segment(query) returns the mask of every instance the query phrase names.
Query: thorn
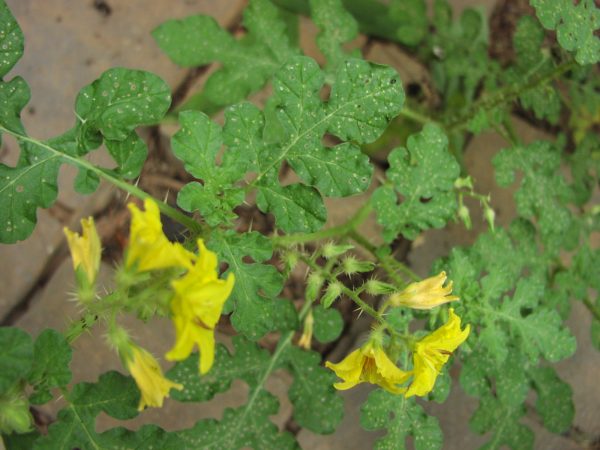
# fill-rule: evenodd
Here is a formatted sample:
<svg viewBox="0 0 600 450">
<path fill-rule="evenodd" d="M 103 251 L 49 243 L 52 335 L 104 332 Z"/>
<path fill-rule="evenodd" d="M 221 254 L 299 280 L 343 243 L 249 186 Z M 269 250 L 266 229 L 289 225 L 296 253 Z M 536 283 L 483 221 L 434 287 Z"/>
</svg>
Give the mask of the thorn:
<svg viewBox="0 0 600 450">
<path fill-rule="evenodd" d="M 248 232 L 251 232 L 253 229 L 253 222 L 254 218 L 252 217 L 250 221 Z"/>
<path fill-rule="evenodd" d="M 167 204 L 169 195 L 171 190 L 167 189 L 163 202 L 163 203 Z"/>
</svg>

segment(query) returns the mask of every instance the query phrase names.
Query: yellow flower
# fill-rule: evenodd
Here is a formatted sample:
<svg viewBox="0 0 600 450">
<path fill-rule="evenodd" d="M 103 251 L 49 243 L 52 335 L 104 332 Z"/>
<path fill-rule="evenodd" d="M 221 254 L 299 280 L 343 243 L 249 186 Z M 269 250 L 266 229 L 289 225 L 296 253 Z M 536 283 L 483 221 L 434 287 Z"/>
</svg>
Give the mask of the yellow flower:
<svg viewBox="0 0 600 450">
<path fill-rule="evenodd" d="M 190 268 L 195 257 L 193 254 L 185 249 L 181 244 L 170 242 L 163 232 L 158 205 L 152 199 L 148 198 L 144 202 L 145 211 L 141 211 L 132 202 L 128 206 L 132 215 L 130 231 L 130 240 L 126 257 L 126 266 L 130 267 L 137 263 L 137 270 L 141 272 L 145 271 L 175 267 Z"/>
<path fill-rule="evenodd" d="M 175 294 L 171 304 L 172 318 L 176 333 L 176 341 L 173 348 L 166 355 L 166 359 L 179 361 L 188 357 L 196 344 L 199 348 L 200 352 L 199 372 L 203 374 L 209 371 L 213 364 L 215 340 L 214 335 L 214 328 L 220 317 L 225 302 L 233 289 L 234 281 L 234 276 L 231 272 L 225 281 L 218 278 L 216 254 L 208 250 L 200 238 L 197 243 L 200 251 L 197 260 L 193 267 L 181 278 L 172 282 Z"/>
<path fill-rule="evenodd" d="M 389 358 L 384 351 L 380 344 L 371 339 L 367 344 L 351 353 L 343 360 L 339 363 L 335 364 L 327 361 L 326 366 L 335 372 L 337 376 L 343 380 L 343 382 L 334 383 L 334 387 L 339 390 L 345 390 L 353 387 L 360 383 L 365 382 L 379 385 L 384 389 L 392 393 L 397 394 L 405 392 L 406 388 L 397 386 L 407 381 L 410 377 L 412 373 L 403 371 L 397 367 Z"/>
<path fill-rule="evenodd" d="M 442 287 L 447 278 L 446 273 L 442 271 L 441 273 L 437 275 L 418 282 L 411 283 L 402 292 L 391 295 L 389 299 L 389 303 L 394 306 L 404 306 L 416 309 L 430 309 L 445 303 L 459 300 L 459 297 L 451 295 L 452 289 L 452 281 L 449 282 L 446 287 Z"/>
<path fill-rule="evenodd" d="M 432 390 L 443 365 L 447 362 L 453 351 L 466 340 L 470 332 L 470 325 L 467 325 L 464 330 L 461 330 L 461 319 L 455 314 L 452 308 L 449 311 L 449 318 L 446 323 L 435 331 L 417 342 L 413 351 L 413 366 L 414 378 L 406 393 L 406 397 L 416 396 L 424 396 Z"/>
<path fill-rule="evenodd" d="M 131 346 L 131 353 L 126 360 L 127 367 L 134 379 L 140 391 L 141 395 L 138 410 L 143 410 L 146 406 L 153 407 L 162 407 L 164 398 L 169 396 L 169 391 L 173 388 L 180 390 L 184 389 L 182 385 L 171 381 L 165 378 L 159 365 L 155 358 L 147 351 L 135 345 Z"/>
<path fill-rule="evenodd" d="M 82 231 L 82 235 L 71 231 L 65 227 L 63 230 L 66 236 L 73 262 L 73 266 L 76 272 L 81 267 L 91 287 L 94 283 L 99 270 L 101 255 L 101 242 L 94 224 L 93 218 L 81 219 Z"/>
</svg>

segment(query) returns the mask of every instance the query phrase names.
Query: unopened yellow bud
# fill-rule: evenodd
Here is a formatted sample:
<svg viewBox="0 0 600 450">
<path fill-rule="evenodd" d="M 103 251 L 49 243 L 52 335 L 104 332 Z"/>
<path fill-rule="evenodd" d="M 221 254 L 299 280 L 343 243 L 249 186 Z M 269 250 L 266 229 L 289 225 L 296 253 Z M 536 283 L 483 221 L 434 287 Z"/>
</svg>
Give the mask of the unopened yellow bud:
<svg viewBox="0 0 600 450">
<path fill-rule="evenodd" d="M 82 235 L 72 231 L 65 227 L 63 230 L 66 236 L 72 258 L 73 264 L 75 271 L 82 270 L 90 287 L 94 284 L 99 270 L 101 255 L 101 242 L 94 224 L 93 218 L 81 219 L 82 231 Z"/>
<path fill-rule="evenodd" d="M 409 284 L 403 291 L 391 295 L 388 301 L 392 306 L 404 306 L 416 309 L 429 309 L 453 301 L 459 300 L 459 297 L 451 295 L 452 289 L 452 282 L 450 282 L 444 287 L 443 285 L 447 278 L 446 273 L 442 271 L 437 275 L 426 279 L 422 281 Z"/>
</svg>

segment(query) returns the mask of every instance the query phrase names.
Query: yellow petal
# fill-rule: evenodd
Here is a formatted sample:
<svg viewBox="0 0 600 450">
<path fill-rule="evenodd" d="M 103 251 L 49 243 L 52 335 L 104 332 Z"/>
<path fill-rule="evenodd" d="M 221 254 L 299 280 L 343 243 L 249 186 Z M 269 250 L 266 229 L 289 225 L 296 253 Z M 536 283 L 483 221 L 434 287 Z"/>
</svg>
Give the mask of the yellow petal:
<svg viewBox="0 0 600 450">
<path fill-rule="evenodd" d="M 73 262 L 73 266 L 76 271 L 79 267 L 83 270 L 90 285 L 94 284 L 95 279 L 98 273 L 101 259 L 101 244 L 99 236 L 95 227 L 93 218 L 81 219 L 82 231 L 82 236 L 65 228 L 63 230 L 66 236 Z"/>
<path fill-rule="evenodd" d="M 336 364 L 328 361 L 325 363 L 326 367 L 334 371 L 338 377 L 345 381 L 334 384 L 334 387 L 341 390 L 350 388 L 361 382 L 360 379 L 363 368 L 363 365 L 365 357 L 360 349 L 356 349 L 340 362 Z"/>
<path fill-rule="evenodd" d="M 165 378 L 156 359 L 150 353 L 139 347 L 133 346 L 131 358 L 127 362 L 128 368 L 137 385 L 140 390 L 141 396 L 138 410 L 143 410 L 146 406 L 155 407 L 162 407 L 164 397 L 168 397 L 169 391 L 173 388 L 180 390 L 184 388 L 182 385 L 171 381 Z"/>
<path fill-rule="evenodd" d="M 412 372 L 406 372 L 400 369 L 392 362 L 384 351 L 381 348 L 375 351 L 375 360 L 377 369 L 382 378 L 392 385 L 403 384 L 410 378 Z"/>
<path fill-rule="evenodd" d="M 453 309 L 450 308 L 448 321 L 432 333 L 416 343 L 413 353 L 413 366 L 414 378 L 406 394 L 407 398 L 414 395 L 423 396 L 427 394 L 433 389 L 436 380 L 443 366 L 448 360 L 455 349 L 468 337 L 471 326 L 467 325 L 464 330 L 460 330 L 461 322 L 460 318 L 455 314 Z"/>
<path fill-rule="evenodd" d="M 452 289 L 452 281 L 445 288 L 443 285 L 447 278 L 446 273 L 442 271 L 437 275 L 418 282 L 409 284 L 404 290 L 391 296 L 389 300 L 390 304 L 397 306 L 404 306 L 416 309 L 429 309 L 453 301 L 459 300 L 459 297 L 451 295 Z"/>
<path fill-rule="evenodd" d="M 173 267 L 191 268 L 196 256 L 184 248 L 181 244 L 170 242 L 163 232 L 158 205 L 151 199 L 146 199 L 144 203 L 145 211 L 141 211 L 132 202 L 128 206 L 132 215 L 129 244 L 125 263 L 129 267 L 136 265 L 138 271 L 158 270 Z"/>
</svg>

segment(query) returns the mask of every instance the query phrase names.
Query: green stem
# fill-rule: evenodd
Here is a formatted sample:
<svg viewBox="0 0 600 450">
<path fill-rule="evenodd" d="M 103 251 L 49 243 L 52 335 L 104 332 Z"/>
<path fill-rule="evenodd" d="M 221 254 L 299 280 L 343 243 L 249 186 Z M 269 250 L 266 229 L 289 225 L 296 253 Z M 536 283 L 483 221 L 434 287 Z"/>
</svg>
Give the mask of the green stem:
<svg viewBox="0 0 600 450">
<path fill-rule="evenodd" d="M 12 131 L 0 125 L 0 131 L 11 135 L 17 139 L 43 148 L 57 155 L 76 166 L 90 171 L 121 189 L 138 198 L 143 200 L 149 198 L 156 200 L 152 196 L 136 186 L 130 184 L 114 176 L 105 170 L 94 165 L 88 161 L 80 158 L 69 155 L 54 148 L 43 142 Z M 178 210 L 161 201 L 156 201 L 161 212 L 172 219 L 180 223 L 196 234 L 204 234 L 206 231 L 202 225 Z"/>
<path fill-rule="evenodd" d="M 326 239 L 328 238 L 341 237 L 348 235 L 350 233 L 363 222 L 364 222 L 372 210 L 372 206 L 367 202 L 345 223 L 341 225 L 312 233 L 300 233 L 273 237 L 272 240 L 275 246 L 286 247 L 298 244 Z"/>
<path fill-rule="evenodd" d="M 405 106 L 400 112 L 399 115 L 407 118 L 419 123 L 423 124 L 432 123 L 436 123 L 436 121 L 429 117 L 409 108 Z"/>
<path fill-rule="evenodd" d="M 600 308 L 593 303 L 588 297 L 584 297 L 582 300 L 585 305 L 591 313 L 596 320 L 600 321 Z"/>
<path fill-rule="evenodd" d="M 238 422 L 238 424 L 244 423 L 246 416 L 252 408 L 254 403 L 257 399 L 259 394 L 270 375 L 277 365 L 279 359 L 290 344 L 295 331 L 290 331 L 281 337 L 274 352 L 257 385 L 251 394 L 244 410 L 244 412 L 241 418 Z M 306 300 L 298 314 L 299 316 L 299 322 L 302 322 L 308 313 L 312 304 L 311 300 Z M 231 432 L 236 434 L 237 430 L 236 429 Z"/>
</svg>

